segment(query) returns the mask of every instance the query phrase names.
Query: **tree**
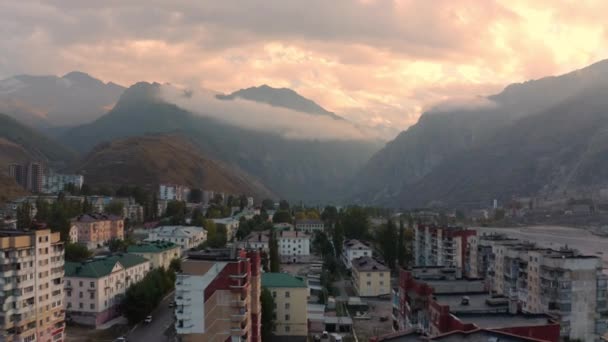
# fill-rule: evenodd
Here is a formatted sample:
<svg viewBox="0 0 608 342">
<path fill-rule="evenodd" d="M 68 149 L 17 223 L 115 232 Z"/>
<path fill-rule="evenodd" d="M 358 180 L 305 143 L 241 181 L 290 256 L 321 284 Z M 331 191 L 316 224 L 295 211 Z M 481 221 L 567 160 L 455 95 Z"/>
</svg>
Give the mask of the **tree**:
<svg viewBox="0 0 608 342">
<path fill-rule="evenodd" d="M 275 209 L 275 205 L 273 200 L 271 199 L 264 199 L 261 204 L 261 209 L 266 211 L 267 210 L 273 210 Z"/>
<path fill-rule="evenodd" d="M 319 212 L 315 209 L 310 209 L 308 210 L 307 210 L 305 215 L 307 219 L 314 220 L 319 220 L 320 218 Z"/>
<path fill-rule="evenodd" d="M 360 239 L 364 239 L 369 237 L 369 229 L 370 223 L 368 215 L 363 208 L 357 206 L 353 206 L 348 208 L 340 214 L 340 219 L 345 231 L 345 236 L 348 238 Z"/>
<path fill-rule="evenodd" d="M 209 208 L 207 211 L 207 218 L 221 218 L 222 216 L 222 210 L 217 208 Z"/>
<path fill-rule="evenodd" d="M 302 212 L 303 211 L 299 211 L 295 213 L 295 220 L 297 221 L 306 219 L 306 213 Z"/>
<path fill-rule="evenodd" d="M 271 229 L 270 233 L 269 246 L 269 254 L 270 272 L 280 272 L 280 260 L 278 248 L 278 243 L 274 229 Z"/>
<path fill-rule="evenodd" d="M 289 211 L 281 210 L 282 211 L 277 211 L 273 216 L 273 223 L 291 223 L 292 221 L 292 219 L 291 215 Z"/>
<path fill-rule="evenodd" d="M 184 201 L 179 201 L 173 200 L 175 201 L 171 201 L 167 204 L 167 208 L 165 213 L 165 217 L 169 217 L 171 224 L 176 225 L 181 225 L 185 223 L 186 209 L 186 205 Z"/>
<path fill-rule="evenodd" d="M 80 193 L 80 194 L 84 196 L 88 196 L 92 195 L 92 190 L 90 186 L 86 183 L 85 183 L 81 186 Z"/>
<path fill-rule="evenodd" d="M 275 308 L 274 310 L 275 304 L 274 299 L 271 293 L 267 288 L 263 287 L 261 292 L 260 301 L 262 314 L 261 321 L 261 329 L 262 341 L 270 341 L 272 338 L 272 333 L 274 329 L 275 325 Z"/>
<path fill-rule="evenodd" d="M 130 243 L 128 241 L 114 238 L 108 241 L 108 247 L 111 252 L 126 252 L 128 247 Z"/>
<path fill-rule="evenodd" d="M 91 203 L 89 202 L 88 197 L 85 197 L 82 204 L 82 210 L 83 214 L 91 214 L 93 211 L 93 207 Z"/>
<path fill-rule="evenodd" d="M 191 189 L 188 196 L 188 202 L 193 203 L 201 203 L 203 199 L 203 193 L 201 189 L 195 188 L 193 189 Z"/>
<path fill-rule="evenodd" d="M 291 208 L 290 207 L 289 203 L 285 200 L 281 200 L 279 203 L 279 210 L 287 211 Z"/>
<path fill-rule="evenodd" d="M 406 256 L 405 243 L 404 239 L 405 239 L 404 225 L 403 220 L 400 220 L 399 229 L 399 233 L 397 243 L 397 255 L 398 265 L 401 267 L 406 267 L 406 259 L 405 261 Z"/>
<path fill-rule="evenodd" d="M 174 273 L 178 273 L 182 271 L 181 260 L 181 258 L 177 257 L 173 259 L 172 259 L 169 266 L 169 270 L 173 271 Z"/>
<path fill-rule="evenodd" d="M 190 224 L 194 226 L 204 226 L 205 218 L 200 208 L 195 208 L 192 213 L 191 220 Z"/>
<path fill-rule="evenodd" d="M 27 202 L 25 202 L 18 207 L 16 212 L 17 220 L 17 228 L 20 229 L 27 229 L 31 227 L 32 223 L 31 215 L 32 209 L 32 205 Z"/>
<path fill-rule="evenodd" d="M 128 320 L 130 324 L 134 324 L 142 320 L 152 311 L 156 308 L 164 296 L 173 289 L 174 285 L 175 274 L 171 271 L 167 271 L 162 268 L 158 268 L 147 273 L 143 280 L 130 286 L 126 292 L 121 306 L 121 310 Z"/>
<path fill-rule="evenodd" d="M 335 227 L 333 235 L 333 242 L 337 258 L 341 255 L 344 238 L 344 232 L 343 227 L 340 221 L 338 221 L 335 226 Z"/>
<path fill-rule="evenodd" d="M 110 214 L 118 216 L 123 216 L 124 203 L 122 201 L 118 200 L 111 200 L 104 208 L 104 212 Z"/>
<path fill-rule="evenodd" d="M 214 221 L 207 219 L 204 223 L 204 228 L 206 229 L 207 233 L 207 242 L 215 241 L 216 238 L 217 240 L 217 227 Z"/>
<path fill-rule="evenodd" d="M 36 221 L 41 222 L 47 222 L 49 219 L 51 215 L 51 208 L 50 204 L 46 201 L 40 198 L 39 197 L 36 201 L 36 215 L 35 217 Z"/>
<path fill-rule="evenodd" d="M 395 265 L 395 261 L 397 256 L 397 238 L 398 238 L 396 230 L 392 220 L 389 219 L 383 230 L 380 231 L 380 235 L 379 240 L 380 248 L 386 263 L 389 268 L 394 269 Z"/>
<path fill-rule="evenodd" d="M 65 243 L 65 257 L 64 255 L 66 261 L 75 262 L 80 262 L 85 260 L 91 257 L 92 253 L 88 250 L 86 246 L 80 244 L 72 243 Z"/>
</svg>

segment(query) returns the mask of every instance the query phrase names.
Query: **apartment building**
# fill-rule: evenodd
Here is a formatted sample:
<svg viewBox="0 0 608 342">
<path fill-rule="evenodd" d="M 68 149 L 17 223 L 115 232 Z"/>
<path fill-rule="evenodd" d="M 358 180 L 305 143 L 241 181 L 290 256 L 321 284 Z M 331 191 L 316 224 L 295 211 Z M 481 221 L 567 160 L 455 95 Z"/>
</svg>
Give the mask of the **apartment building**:
<svg viewBox="0 0 608 342">
<path fill-rule="evenodd" d="M 20 185 L 24 188 L 34 193 L 41 193 L 43 189 L 43 173 L 44 168 L 41 163 L 31 162 L 27 164 L 10 164 L 8 172 L 10 177 L 12 178 Z"/>
<path fill-rule="evenodd" d="M 182 342 L 235 341 L 261 342 L 261 308 L 259 299 L 261 289 L 260 268 L 260 257 L 258 251 L 248 251 L 232 249 L 213 249 L 202 252 L 190 252 L 186 260 L 182 261 L 182 273 L 177 276 L 175 293 L 176 307 L 175 311 L 176 319 L 175 327 L 179 338 Z"/>
<path fill-rule="evenodd" d="M 150 269 L 150 261 L 138 255 L 124 253 L 98 257 L 82 262 L 65 262 L 65 289 L 66 311 L 67 317 L 77 323 L 88 326 L 97 327 L 110 320 L 120 315 L 119 306 L 129 286 L 142 280 Z"/>
<path fill-rule="evenodd" d="M 251 232 L 249 235 L 239 242 L 239 246 L 242 248 L 260 250 L 265 252 L 269 252 L 269 247 L 270 233 L 267 231 L 260 231 L 256 232 Z"/>
<path fill-rule="evenodd" d="M 0 334 L 0 341 L 63 341 L 65 337 L 65 324 L 63 283 L 64 271 L 64 250 L 59 233 L 53 233 L 49 230 L 40 225 L 39 229 L 28 231 L 0 231 L 0 322 L 2 326 Z"/>
<path fill-rule="evenodd" d="M 311 234 L 315 232 L 323 232 L 324 230 L 324 222 L 320 220 L 310 220 L 306 219 L 308 220 L 297 220 L 295 223 L 295 227 L 298 231 L 305 232 Z"/>
<path fill-rule="evenodd" d="M 165 241 L 174 243 L 180 246 L 182 252 L 186 251 L 199 245 L 207 239 L 207 231 L 201 227 L 193 226 L 161 226 L 149 230 L 147 241 Z"/>
<path fill-rule="evenodd" d="M 291 341 L 305 341 L 308 334 L 308 320 L 307 315 L 308 305 L 307 301 L 308 297 L 308 288 L 305 282 L 302 278 L 283 273 L 263 273 L 261 280 L 262 287 L 266 288 L 271 292 L 274 299 L 275 309 L 275 326 L 274 335 L 279 336 L 289 336 Z"/>
<path fill-rule="evenodd" d="M 352 261 L 352 281 L 357 295 L 363 297 L 369 297 L 390 294 L 391 292 L 390 273 L 390 269 L 383 264 L 368 256 L 364 256 Z"/>
<path fill-rule="evenodd" d="M 171 201 L 175 200 L 180 201 L 187 201 L 190 191 L 188 187 L 180 185 L 174 184 L 159 184 L 159 194 L 158 199 L 162 200 Z"/>
<path fill-rule="evenodd" d="M 95 248 L 104 244 L 113 239 L 124 239 L 124 222 L 122 218 L 117 216 L 105 214 L 83 214 L 71 220 L 71 224 L 76 227 L 77 233 L 78 243 L 84 244 L 89 248 Z"/>
<path fill-rule="evenodd" d="M 166 241 L 148 241 L 150 242 L 138 243 L 127 248 L 128 253 L 137 255 L 149 260 L 151 264 L 151 268 L 158 268 L 163 267 L 164 269 L 168 269 L 172 260 L 181 258 L 181 247 L 174 243 Z"/>
<path fill-rule="evenodd" d="M 310 248 L 311 236 L 305 233 L 297 231 L 278 231 L 276 236 L 278 244 L 279 254 L 283 260 L 295 263 L 310 255 Z"/>
<path fill-rule="evenodd" d="M 342 258 L 343 262 L 347 269 L 352 269 L 352 261 L 360 257 L 367 256 L 372 257 L 372 248 L 358 240 L 354 239 L 348 239 L 344 241 L 342 251 Z"/>
<path fill-rule="evenodd" d="M 228 217 L 224 218 L 220 218 L 212 219 L 215 224 L 219 227 L 220 226 L 225 227 L 226 231 L 227 240 L 230 241 L 233 239 L 237 232 L 239 227 L 240 222 L 238 219 L 231 217 Z"/>
<path fill-rule="evenodd" d="M 50 194 L 56 194 L 62 192 L 68 184 L 72 184 L 76 189 L 80 189 L 84 183 L 84 179 L 83 175 L 73 174 L 62 174 L 49 171 L 49 173 L 43 176 L 42 192 Z"/>
<path fill-rule="evenodd" d="M 541 248 L 532 243 L 522 242 L 497 235 L 479 237 L 479 249 L 485 249 L 484 256 L 491 262 L 488 271 L 489 287 L 495 295 L 502 295 L 516 303 L 518 311 L 532 313 L 549 313 L 560 319 L 560 336 L 565 339 L 590 341 L 598 339 L 608 328 L 605 320 L 600 317 L 608 313 L 607 294 L 607 276 L 602 273 L 602 261 L 599 257 L 581 255 L 576 251 L 568 248 L 554 249 Z"/>
<path fill-rule="evenodd" d="M 476 231 L 459 227 L 441 227 L 425 225 L 418 225 L 414 230 L 415 234 L 414 243 L 414 266 L 437 266 L 450 267 L 455 269 L 457 273 L 457 277 L 477 277 L 477 245 Z"/>
</svg>

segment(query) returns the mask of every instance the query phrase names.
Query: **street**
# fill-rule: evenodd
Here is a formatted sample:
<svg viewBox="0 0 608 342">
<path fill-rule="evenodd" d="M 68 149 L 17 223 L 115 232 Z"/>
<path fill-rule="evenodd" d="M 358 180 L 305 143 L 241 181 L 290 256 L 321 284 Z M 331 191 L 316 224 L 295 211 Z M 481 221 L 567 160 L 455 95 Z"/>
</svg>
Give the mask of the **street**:
<svg viewBox="0 0 608 342">
<path fill-rule="evenodd" d="M 148 324 L 140 323 L 127 337 L 129 341 L 140 342 L 138 341 L 153 342 L 167 342 L 172 340 L 164 333 L 174 322 L 174 309 L 169 307 L 169 303 L 174 300 L 174 295 L 172 293 L 163 300 L 152 314 L 152 323 Z"/>
</svg>

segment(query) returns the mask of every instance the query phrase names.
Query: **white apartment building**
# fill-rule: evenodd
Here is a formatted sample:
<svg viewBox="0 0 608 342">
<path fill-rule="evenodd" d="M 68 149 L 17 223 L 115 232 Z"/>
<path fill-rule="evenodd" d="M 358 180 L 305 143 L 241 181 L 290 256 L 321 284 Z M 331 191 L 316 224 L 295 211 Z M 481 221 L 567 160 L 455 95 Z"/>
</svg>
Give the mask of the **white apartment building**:
<svg viewBox="0 0 608 342">
<path fill-rule="evenodd" d="M 441 266 L 455 269 L 457 279 L 464 276 L 473 277 L 477 277 L 477 246 L 476 231 L 459 227 L 444 227 L 424 225 L 418 225 L 414 230 L 414 265 L 418 267 L 433 266 Z"/>
<path fill-rule="evenodd" d="M 252 249 L 261 250 L 265 252 L 269 252 L 269 243 L 270 233 L 267 231 L 253 231 L 245 238 L 239 242 L 239 247 L 247 249 Z"/>
<path fill-rule="evenodd" d="M 187 201 L 190 190 L 188 187 L 180 185 L 174 184 L 159 184 L 159 195 L 157 199 L 170 201 L 174 200 L 181 201 Z"/>
<path fill-rule="evenodd" d="M 27 231 L 0 231 L 0 322 L 2 326 L 0 330 L 0 341 L 17 341 L 21 342 L 42 341 L 62 341 L 65 336 L 64 294 L 63 289 L 64 265 L 64 249 L 59 233 L 53 233 L 49 230 L 41 226 L 39 230 Z"/>
<path fill-rule="evenodd" d="M 84 179 L 83 175 L 73 174 L 61 174 L 52 172 L 47 175 L 43 175 L 43 180 L 42 191 L 45 193 L 56 194 L 64 190 L 65 186 L 69 184 L 73 184 L 76 189 L 80 189 L 84 183 Z"/>
<path fill-rule="evenodd" d="M 166 241 L 171 242 L 180 246 L 182 252 L 184 252 L 199 245 L 207 239 L 207 231 L 201 227 L 193 226 L 162 226 L 155 228 L 149 230 L 147 241 Z"/>
<path fill-rule="evenodd" d="M 342 258 L 343 262 L 347 269 L 352 269 L 352 261 L 360 257 L 367 256 L 372 257 L 372 249 L 368 246 L 360 241 L 355 239 L 351 239 L 349 240 L 345 240 L 343 244 L 342 254 Z"/>
<path fill-rule="evenodd" d="M 486 275 L 489 288 L 494 294 L 506 296 L 524 312 L 531 313 L 548 313 L 560 319 L 560 334 L 563 339 L 590 341 L 597 340 L 608 328 L 602 315 L 608 313 L 607 281 L 608 277 L 602 273 L 602 260 L 596 256 L 584 256 L 573 250 L 565 248 L 557 250 L 541 248 L 532 243 L 523 242 L 500 235 L 479 236 L 479 265 L 488 269 L 480 272 Z"/>
<path fill-rule="evenodd" d="M 150 261 L 138 255 L 126 253 L 99 257 L 83 262 L 65 262 L 65 290 L 66 310 L 68 318 L 79 324 L 96 327 L 120 315 L 119 306 L 129 286 L 142 280 L 150 269 Z"/>
<path fill-rule="evenodd" d="M 277 236 L 276 236 L 278 244 L 279 254 L 284 260 L 295 263 L 310 255 L 310 248 L 311 236 L 305 233 L 296 231 L 282 231 L 276 232 Z"/>
<path fill-rule="evenodd" d="M 295 227 L 297 230 L 311 234 L 318 231 L 319 232 L 323 232 L 324 230 L 324 222 L 320 220 L 297 220 L 295 223 Z"/>
</svg>

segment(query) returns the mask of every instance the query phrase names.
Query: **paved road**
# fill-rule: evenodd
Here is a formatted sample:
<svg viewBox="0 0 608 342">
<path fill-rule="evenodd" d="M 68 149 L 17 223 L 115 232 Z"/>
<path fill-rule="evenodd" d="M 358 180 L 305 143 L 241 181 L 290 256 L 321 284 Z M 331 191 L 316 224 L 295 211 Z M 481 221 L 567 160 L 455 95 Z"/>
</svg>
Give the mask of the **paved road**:
<svg viewBox="0 0 608 342">
<path fill-rule="evenodd" d="M 608 269 L 608 238 L 597 236 L 583 229 L 554 226 L 529 226 L 518 228 L 475 228 L 482 232 L 495 232 L 504 233 L 512 237 L 535 242 L 544 247 L 557 248 L 565 245 L 577 249 L 584 254 L 595 255 L 602 258 L 604 262 L 604 267 Z"/>
<path fill-rule="evenodd" d="M 174 300 L 174 296 L 172 292 L 170 295 L 163 300 L 152 314 L 153 320 L 151 324 L 144 324 L 142 323 L 128 335 L 128 340 L 136 342 L 167 342 L 171 341 L 168 336 L 165 335 L 165 331 L 174 323 L 174 313 L 173 309 L 168 307 L 169 303 Z"/>
</svg>

